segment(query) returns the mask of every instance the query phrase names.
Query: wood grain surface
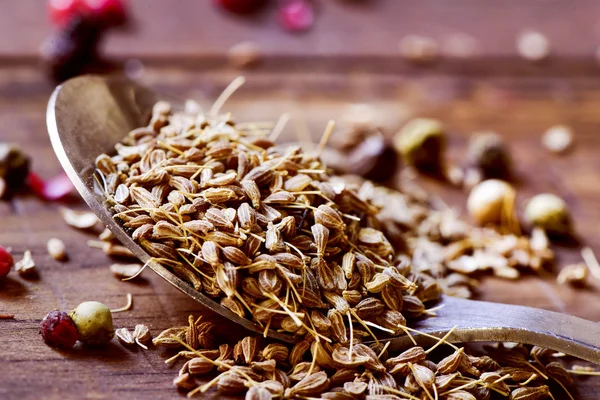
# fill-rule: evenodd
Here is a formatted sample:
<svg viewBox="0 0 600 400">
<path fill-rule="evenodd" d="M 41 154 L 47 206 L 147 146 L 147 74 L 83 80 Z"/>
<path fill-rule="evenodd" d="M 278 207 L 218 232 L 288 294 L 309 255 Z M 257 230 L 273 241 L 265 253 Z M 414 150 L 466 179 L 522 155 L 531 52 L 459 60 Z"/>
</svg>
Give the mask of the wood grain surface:
<svg viewBox="0 0 600 400">
<path fill-rule="evenodd" d="M 207 5 L 208 1 L 174 0 L 131 0 L 137 30 L 111 34 L 106 43 L 107 53 L 121 63 L 133 56 L 145 65 L 139 81 L 154 88 L 209 104 L 239 71 L 227 65 L 226 51 L 233 44 L 247 39 L 258 42 L 266 55 L 263 65 L 243 73 L 249 81 L 225 107 L 241 120 L 272 118 L 287 110 L 293 117 L 282 138 L 290 141 L 307 130 L 318 139 L 328 119 L 339 118 L 348 102 L 374 103 L 386 118 L 386 134 L 391 134 L 410 116 L 434 116 L 445 122 L 450 134 L 450 159 L 460 164 L 468 136 L 476 130 L 494 130 L 504 135 L 510 145 L 519 174 L 519 205 L 535 192 L 548 191 L 561 195 L 570 203 L 579 239 L 599 253 L 600 191 L 600 133 L 600 75 L 593 56 L 600 39 L 596 20 L 600 7 L 597 1 L 480 2 L 475 0 L 439 1 L 372 1 L 350 5 L 343 1 L 320 1 L 316 27 L 304 35 L 288 35 L 279 30 L 272 9 L 248 21 L 230 17 Z M 184 324 L 189 313 L 201 314 L 204 310 L 148 270 L 137 283 L 119 281 L 107 270 L 111 261 L 100 251 L 88 248 L 85 243 L 95 235 L 68 228 L 59 216 L 57 203 L 46 203 L 24 193 L 0 202 L 0 244 L 11 248 L 18 259 L 26 249 L 31 249 L 40 275 L 38 280 L 24 280 L 13 272 L 0 285 L 0 313 L 15 313 L 15 320 L 0 320 L 0 399 L 181 398 L 171 385 L 178 368 L 163 364 L 169 354 L 153 348 L 147 351 L 126 349 L 116 342 L 103 349 L 79 348 L 62 353 L 45 346 L 38 333 L 40 319 L 52 308 L 69 309 L 86 300 L 99 300 L 114 308 L 125 304 L 127 292 L 134 295 L 133 311 L 115 314 L 115 325 L 132 328 L 137 323 L 147 324 L 155 335 L 167 327 Z M 61 172 L 45 129 L 45 105 L 54 86 L 38 66 L 37 48 L 50 29 L 40 0 L 0 0 L 0 140 L 21 143 L 33 157 L 33 169 L 45 178 Z M 480 288 L 480 299 L 535 306 L 600 321 L 600 285 L 593 281 L 583 290 L 555 284 L 555 270 L 543 277 L 529 276 L 515 283 L 487 277 Z M 472 60 L 446 60 L 432 69 L 419 69 L 408 65 L 397 56 L 397 39 L 407 33 L 426 34 L 441 40 L 451 32 L 465 32 L 477 37 L 482 51 Z M 541 29 L 552 39 L 554 57 L 548 65 L 533 66 L 518 58 L 514 50 L 514 36 L 523 28 Z M 563 157 L 551 156 L 539 143 L 544 130 L 557 123 L 569 124 L 575 131 L 574 151 Z M 446 202 L 464 211 L 465 193 L 424 179 L 423 185 L 439 194 Z M 69 261 L 62 263 L 50 259 L 45 249 L 47 239 L 59 236 L 67 245 Z M 600 385 L 599 379 L 582 380 L 576 391 L 579 399 L 597 399 Z M 578 247 L 558 246 L 557 268 L 580 259 Z M 232 336 L 244 333 L 215 317 L 220 329 Z M 76 197 L 66 204 L 77 209 L 86 207 Z"/>
</svg>

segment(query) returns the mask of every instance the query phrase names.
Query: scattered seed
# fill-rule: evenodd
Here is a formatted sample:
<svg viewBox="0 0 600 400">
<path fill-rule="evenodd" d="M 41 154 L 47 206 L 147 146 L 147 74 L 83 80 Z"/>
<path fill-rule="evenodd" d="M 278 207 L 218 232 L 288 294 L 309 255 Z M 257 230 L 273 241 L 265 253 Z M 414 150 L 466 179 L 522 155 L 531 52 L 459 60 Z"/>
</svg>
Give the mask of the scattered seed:
<svg viewBox="0 0 600 400">
<path fill-rule="evenodd" d="M 407 35 L 401 39 L 398 45 L 401 55 L 408 61 L 418 64 L 429 64 L 438 60 L 439 56 L 439 44 L 432 38 L 419 35 Z"/>
<path fill-rule="evenodd" d="M 67 259 L 66 247 L 63 241 L 57 238 L 50 238 L 47 243 L 47 249 L 50 256 L 54 259 L 59 261 L 63 261 Z"/>
<path fill-rule="evenodd" d="M 115 335 L 122 344 L 127 345 L 131 345 L 135 344 L 135 340 L 131 332 L 126 328 L 120 328 L 115 330 Z"/>
<path fill-rule="evenodd" d="M 128 278 L 130 279 L 134 277 L 138 276 L 143 267 L 142 265 L 138 264 L 123 264 L 115 263 L 110 266 L 110 271 L 116 276 L 122 278 Z"/>
<path fill-rule="evenodd" d="M 23 258 L 19 261 L 15 263 L 15 269 L 20 276 L 26 277 L 30 277 L 34 276 L 37 272 L 35 267 L 35 263 L 29 250 L 26 250 L 24 253 Z"/>
<path fill-rule="evenodd" d="M 238 43 L 231 47 L 228 52 L 228 58 L 230 62 L 234 67 L 239 68 L 247 68 L 255 65 L 260 62 L 261 56 L 261 50 L 257 43 L 247 41 Z"/>
<path fill-rule="evenodd" d="M 148 350 L 147 345 L 152 339 L 150 332 L 147 326 L 140 324 L 135 326 L 134 331 L 132 335 L 136 343 L 141 347 L 146 350 Z"/>
<path fill-rule="evenodd" d="M 543 193 L 535 196 L 527 202 L 524 212 L 525 219 L 531 224 L 541 228 L 550 233 L 562 235 L 567 234 L 571 231 L 571 220 L 567 204 L 561 197 L 548 193 Z"/>
<path fill-rule="evenodd" d="M 542 143 L 550 152 L 558 154 L 563 154 L 567 152 L 572 146 L 573 140 L 573 132 L 571 128 L 565 125 L 557 125 L 548 129 L 544 134 L 542 138 Z"/>
<path fill-rule="evenodd" d="M 69 225 L 75 228 L 80 229 L 90 229 L 94 227 L 99 221 L 95 214 L 89 211 L 77 211 L 64 207 L 60 207 L 59 210 L 65 222 Z"/>
<path fill-rule="evenodd" d="M 557 277 L 557 282 L 560 284 L 564 284 L 566 283 L 573 286 L 580 286 L 584 285 L 588 274 L 588 269 L 584 262 L 576 264 L 568 265 L 562 268 Z"/>
</svg>

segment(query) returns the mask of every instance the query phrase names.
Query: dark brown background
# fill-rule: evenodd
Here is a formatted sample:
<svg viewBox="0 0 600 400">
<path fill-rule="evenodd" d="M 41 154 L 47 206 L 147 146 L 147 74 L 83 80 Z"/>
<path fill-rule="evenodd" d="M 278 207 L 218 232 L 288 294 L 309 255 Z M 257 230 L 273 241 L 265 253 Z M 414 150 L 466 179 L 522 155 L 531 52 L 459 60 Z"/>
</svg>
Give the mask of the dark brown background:
<svg viewBox="0 0 600 400">
<path fill-rule="evenodd" d="M 347 102 L 372 102 L 386 115 L 390 134 L 410 115 L 436 116 L 445 122 L 451 135 L 451 158 L 460 162 L 468 135 L 476 130 L 496 130 L 508 139 L 520 174 L 519 202 L 540 191 L 553 191 L 569 201 L 580 237 L 599 253 L 600 241 L 598 237 L 600 149 L 600 70 L 594 54 L 600 43 L 600 3 L 596 1 L 485 1 L 474 0 L 370 1 L 316 1 L 318 13 L 314 28 L 305 34 L 291 35 L 281 31 L 271 9 L 250 20 L 226 15 L 202 0 L 132 0 L 131 9 L 137 30 L 110 34 L 105 44 L 106 53 L 118 64 L 135 57 L 145 66 L 140 78 L 141 83 L 185 97 L 190 96 L 209 104 L 230 80 L 241 73 L 227 65 L 227 48 L 245 39 L 257 42 L 265 55 L 261 67 L 242 72 L 249 81 L 226 107 L 242 119 L 274 118 L 281 112 L 291 112 L 293 119 L 285 133 L 289 139 L 307 125 L 316 139 L 329 118 L 338 118 Z M 114 308 L 123 305 L 128 291 L 134 295 L 134 311 L 114 315 L 116 325 L 132 328 L 137 323 L 146 323 L 154 334 L 167 327 L 184 323 L 189 313 L 200 314 L 201 308 L 148 270 L 140 283 L 120 282 L 108 272 L 109 259 L 84 243 L 94 236 L 67 228 L 57 213 L 58 204 L 45 203 L 25 194 L 0 203 L 0 244 L 11 248 L 18 259 L 26 249 L 32 250 L 41 279 L 27 282 L 13 272 L 0 286 L 0 313 L 15 313 L 16 319 L 0 321 L 0 398 L 174 398 L 179 396 L 170 386 L 177 369 L 164 366 L 165 354 L 158 350 L 130 351 L 115 343 L 103 350 L 79 349 L 62 354 L 45 346 L 38 334 L 39 321 L 51 308 L 69 309 L 86 300 L 99 300 Z M 33 157 L 33 167 L 42 177 L 52 177 L 61 171 L 47 138 L 44 112 L 53 85 L 39 68 L 38 47 L 51 30 L 42 0 L 0 0 L 0 140 L 21 143 Z M 481 299 L 535 306 L 599 320 L 597 283 L 580 290 L 556 285 L 550 275 L 546 278 L 528 277 L 516 283 L 487 278 L 481 286 Z M 444 57 L 438 64 L 427 68 L 412 67 L 399 57 L 397 43 L 406 34 L 426 34 L 438 40 L 443 54 L 449 34 L 466 33 L 478 39 L 479 53 L 466 60 Z M 546 34 L 552 43 L 552 58 L 542 65 L 533 65 L 517 57 L 514 38 L 522 29 L 535 28 Z M 565 157 L 552 156 L 540 146 L 540 137 L 547 128 L 558 123 L 570 124 L 576 132 L 575 150 Z M 70 257 L 67 263 L 56 262 L 47 255 L 44 244 L 53 235 L 66 241 Z M 464 210 L 465 194 L 427 181 L 447 202 Z M 600 385 L 597 379 L 589 379 L 579 388 L 579 399 L 595 399 Z M 580 258 L 577 248 L 560 248 L 557 268 Z M 72 207 L 84 207 L 77 200 Z M 237 329 L 223 324 L 225 330 Z"/>
</svg>

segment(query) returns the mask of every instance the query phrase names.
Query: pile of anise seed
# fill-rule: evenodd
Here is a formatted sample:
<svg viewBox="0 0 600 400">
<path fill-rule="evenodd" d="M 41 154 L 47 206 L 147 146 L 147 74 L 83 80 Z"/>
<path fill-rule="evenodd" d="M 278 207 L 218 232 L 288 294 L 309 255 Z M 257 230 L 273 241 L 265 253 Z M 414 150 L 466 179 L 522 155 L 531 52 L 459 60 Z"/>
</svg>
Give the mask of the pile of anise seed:
<svg viewBox="0 0 600 400">
<path fill-rule="evenodd" d="M 485 347 L 484 354 L 474 354 L 464 347 L 457 347 L 441 340 L 434 346 L 427 349 L 416 346 L 393 356 L 382 343 L 362 344 L 360 338 L 355 338 L 350 357 L 348 342 L 331 344 L 308 337 L 293 346 L 249 336 L 235 343 L 215 344 L 214 323 L 190 316 L 189 325 L 167 329 L 152 341 L 157 346 L 181 350 L 165 362 L 170 363 L 178 359 L 186 359 L 173 383 L 179 390 L 188 391 L 188 398 L 215 388 L 223 395 L 238 395 L 246 393 L 246 400 L 281 398 L 301 399 L 316 398 L 347 400 L 356 399 L 380 400 L 417 399 L 475 400 L 508 398 L 515 400 L 557 398 L 572 398 L 568 388 L 575 383 L 571 373 L 594 374 L 590 369 L 575 366 L 569 371 L 558 360 L 560 355 L 544 348 L 510 344 Z M 441 344 L 448 346 L 449 351 L 435 354 L 434 350 Z M 321 329 L 321 333 L 328 334 L 336 329 L 332 326 Z M 195 378 L 202 380 L 205 384 L 199 385 Z M 215 377 L 207 382 L 206 375 Z"/>
<path fill-rule="evenodd" d="M 531 238 L 474 227 L 462 222 L 450 209 L 436 209 L 424 192 L 410 188 L 401 192 L 375 186 L 369 181 L 351 182 L 331 174 L 319 159 L 319 151 L 305 152 L 295 144 L 278 145 L 269 140 L 273 127 L 251 123 L 235 123 L 229 115 L 205 114 L 194 105 L 176 113 L 167 102 L 156 103 L 149 125 L 131 131 L 116 148 L 116 156 L 102 155 L 95 160 L 98 174 L 114 217 L 150 255 L 192 286 L 235 313 L 268 329 L 289 332 L 300 339 L 294 347 L 248 337 L 233 346 L 216 342 L 210 323 L 190 319 L 189 326 L 167 330 L 153 340 L 156 345 L 188 348 L 180 355 L 190 358 L 174 383 L 193 394 L 216 385 L 224 393 L 246 393 L 250 399 L 323 397 L 330 398 L 486 399 L 498 396 L 516 399 L 540 399 L 550 396 L 548 381 L 567 386 L 572 379 L 562 366 L 547 359 L 550 353 L 524 347 L 489 349 L 487 356 L 475 357 L 454 346 L 454 353 L 437 363 L 428 358 L 429 351 L 416 347 L 392 358 L 385 347 L 376 341 L 381 334 L 391 336 L 409 333 L 408 320 L 435 315 L 431 309 L 443 292 L 469 298 L 476 281 L 467 275 L 489 268 L 497 275 L 516 279 L 521 268 L 537 270 L 554 258 L 542 231 Z M 197 388 L 194 377 L 215 370 L 222 373 L 208 384 Z M 111 235 L 106 235 L 106 245 L 113 245 Z M 370 346 L 363 344 L 372 338 L 376 343 Z"/>
</svg>

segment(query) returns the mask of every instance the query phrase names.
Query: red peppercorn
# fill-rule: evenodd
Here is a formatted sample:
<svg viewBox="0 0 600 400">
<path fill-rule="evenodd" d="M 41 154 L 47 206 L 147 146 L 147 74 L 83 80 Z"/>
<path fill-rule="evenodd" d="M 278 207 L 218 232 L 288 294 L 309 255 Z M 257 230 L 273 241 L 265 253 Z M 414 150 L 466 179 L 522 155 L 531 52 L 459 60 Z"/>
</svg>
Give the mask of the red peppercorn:
<svg viewBox="0 0 600 400">
<path fill-rule="evenodd" d="M 40 197 L 43 197 L 43 194 L 45 182 L 43 180 L 39 175 L 34 172 L 30 171 L 27 177 L 27 184 L 33 193 Z"/>
<path fill-rule="evenodd" d="M 45 200 L 58 200 L 68 195 L 73 190 L 73 185 L 71 181 L 64 172 L 50 179 L 46 180 L 43 193 Z"/>
<path fill-rule="evenodd" d="M 260 9 L 266 4 L 266 0 L 215 0 L 216 4 L 230 12 L 237 14 L 247 14 L 252 13 Z"/>
<path fill-rule="evenodd" d="M 4 247 L 0 246 L 0 280 L 2 280 L 9 272 L 14 264 L 14 261 L 12 256 Z"/>
<path fill-rule="evenodd" d="M 73 184 L 64 172 L 56 176 L 45 181 L 34 172 L 30 172 L 27 181 L 30 188 L 36 195 L 44 200 L 52 201 L 61 199 L 68 195 L 73 190 Z"/>
<path fill-rule="evenodd" d="M 306 0 L 290 0 L 279 9 L 279 20 L 281 25 L 288 31 L 299 32 L 309 29 L 314 24 L 314 10 L 312 4 Z"/>
<path fill-rule="evenodd" d="M 67 349 L 73 347 L 75 343 L 79 340 L 80 335 L 71 317 L 64 311 L 53 310 L 48 313 L 41 323 L 41 331 L 42 337 L 46 344 L 52 347 L 62 348 Z"/>
<path fill-rule="evenodd" d="M 49 16 L 51 21 L 56 24 L 62 26 L 66 25 L 74 16 L 79 15 L 82 11 L 82 5 L 80 0 L 48 0 L 48 4 L 47 4 Z"/>
<path fill-rule="evenodd" d="M 127 19 L 127 14 L 125 5 L 122 0 L 48 0 L 48 11 L 52 22 L 60 26 L 65 26 L 76 17 L 80 17 L 91 18 L 102 23 L 104 27 L 123 25 Z"/>
<path fill-rule="evenodd" d="M 122 25 L 127 21 L 127 13 L 125 5 L 122 0 L 82 0 L 83 9 L 93 17 L 101 20 L 105 27 Z"/>
</svg>

